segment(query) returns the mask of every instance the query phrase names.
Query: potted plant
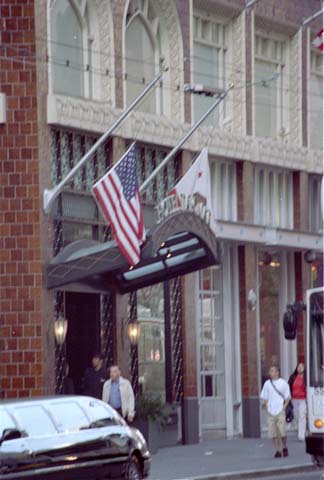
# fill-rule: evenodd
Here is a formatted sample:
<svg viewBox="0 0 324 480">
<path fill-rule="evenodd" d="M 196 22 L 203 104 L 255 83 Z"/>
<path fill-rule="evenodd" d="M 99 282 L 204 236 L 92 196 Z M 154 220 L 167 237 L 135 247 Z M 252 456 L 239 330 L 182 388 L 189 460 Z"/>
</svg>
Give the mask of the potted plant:
<svg viewBox="0 0 324 480">
<path fill-rule="evenodd" d="M 159 447 L 159 437 L 160 429 L 165 417 L 164 409 L 164 405 L 159 397 L 147 394 L 141 394 L 136 400 L 135 408 L 136 412 L 135 420 L 133 425 L 141 431 L 146 440 L 151 453 L 156 453 Z"/>
</svg>

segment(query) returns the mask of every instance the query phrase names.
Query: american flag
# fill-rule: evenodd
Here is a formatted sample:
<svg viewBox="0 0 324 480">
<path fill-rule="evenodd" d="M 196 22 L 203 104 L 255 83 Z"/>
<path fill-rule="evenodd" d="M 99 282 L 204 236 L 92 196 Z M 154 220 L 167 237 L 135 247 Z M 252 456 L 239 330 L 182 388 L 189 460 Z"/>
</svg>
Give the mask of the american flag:
<svg viewBox="0 0 324 480">
<path fill-rule="evenodd" d="M 132 267 L 140 261 L 140 246 L 145 240 L 145 231 L 136 174 L 136 153 L 135 144 L 133 144 L 111 170 L 94 185 L 92 191 L 94 196 L 101 208 L 113 231 L 115 239 L 121 251 L 129 263 Z"/>
<path fill-rule="evenodd" d="M 313 41 L 312 44 L 315 48 L 316 47 L 322 51 L 323 51 L 324 47 L 324 35 L 323 28 L 317 35 Z"/>
</svg>

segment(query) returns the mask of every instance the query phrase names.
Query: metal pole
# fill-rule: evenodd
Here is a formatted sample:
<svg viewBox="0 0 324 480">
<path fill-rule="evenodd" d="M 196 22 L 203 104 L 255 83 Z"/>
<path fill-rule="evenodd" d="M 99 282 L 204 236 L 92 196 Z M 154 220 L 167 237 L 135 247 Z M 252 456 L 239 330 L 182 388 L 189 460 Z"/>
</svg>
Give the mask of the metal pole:
<svg viewBox="0 0 324 480">
<path fill-rule="evenodd" d="M 323 13 L 323 9 L 322 9 L 313 15 L 307 18 L 302 22 L 302 26 L 304 26 Z"/>
<path fill-rule="evenodd" d="M 246 2 L 245 8 L 249 8 L 250 7 L 259 0 L 252 0 L 248 1 L 248 0 Z"/>
<path fill-rule="evenodd" d="M 226 91 L 221 94 L 215 102 L 205 113 L 191 128 L 169 153 L 163 160 L 142 184 L 139 188 L 139 191 L 142 192 L 145 190 L 150 182 L 165 165 L 180 149 L 184 143 L 188 140 L 201 124 L 207 117 L 224 99 L 227 95 L 230 90 L 235 86 L 231 85 Z"/>
<path fill-rule="evenodd" d="M 159 73 L 137 97 L 133 101 L 129 106 L 116 121 L 97 141 L 79 161 L 70 171 L 66 176 L 60 183 L 51 189 L 45 189 L 43 193 L 43 207 L 45 212 L 48 213 L 51 205 L 54 200 L 59 194 L 63 188 L 73 177 L 82 165 L 95 153 L 99 146 L 103 144 L 111 135 L 114 131 L 128 115 L 142 99 L 162 77 L 162 73 Z"/>
</svg>

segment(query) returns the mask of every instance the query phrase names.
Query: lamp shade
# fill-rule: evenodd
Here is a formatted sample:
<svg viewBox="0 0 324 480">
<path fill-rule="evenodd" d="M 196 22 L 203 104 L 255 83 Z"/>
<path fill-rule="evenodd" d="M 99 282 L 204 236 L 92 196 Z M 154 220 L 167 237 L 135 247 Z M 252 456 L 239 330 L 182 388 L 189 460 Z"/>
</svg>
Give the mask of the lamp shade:
<svg viewBox="0 0 324 480">
<path fill-rule="evenodd" d="M 60 317 L 55 320 L 54 325 L 54 333 L 56 341 L 58 345 L 63 345 L 64 342 L 66 337 L 68 325 L 68 321 L 62 317 Z"/>
<path fill-rule="evenodd" d="M 127 332 L 129 340 L 132 345 L 137 345 L 140 335 L 140 324 L 137 322 L 130 322 L 127 327 Z"/>
</svg>

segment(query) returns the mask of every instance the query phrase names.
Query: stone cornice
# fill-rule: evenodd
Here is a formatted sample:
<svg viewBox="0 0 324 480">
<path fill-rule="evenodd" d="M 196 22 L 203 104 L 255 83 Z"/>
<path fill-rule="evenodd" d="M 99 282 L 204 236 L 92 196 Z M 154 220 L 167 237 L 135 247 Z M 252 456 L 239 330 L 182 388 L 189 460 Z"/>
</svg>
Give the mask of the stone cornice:
<svg viewBox="0 0 324 480">
<path fill-rule="evenodd" d="M 295 145 L 291 145 L 282 141 L 241 135 L 211 127 L 201 127 L 198 134 L 194 134 L 184 147 L 188 150 L 197 152 L 207 145 L 211 155 L 240 160 L 248 160 L 252 162 L 322 174 L 323 170 L 322 161 L 322 152 Z M 111 108 L 108 103 L 68 97 L 57 95 L 49 95 L 47 101 L 47 124 L 97 133 L 103 133 L 120 115 L 121 111 Z M 169 148 L 174 146 L 190 126 L 176 120 L 161 116 L 151 115 L 135 110 L 122 124 L 115 133 L 119 136 L 162 146 Z"/>
</svg>

